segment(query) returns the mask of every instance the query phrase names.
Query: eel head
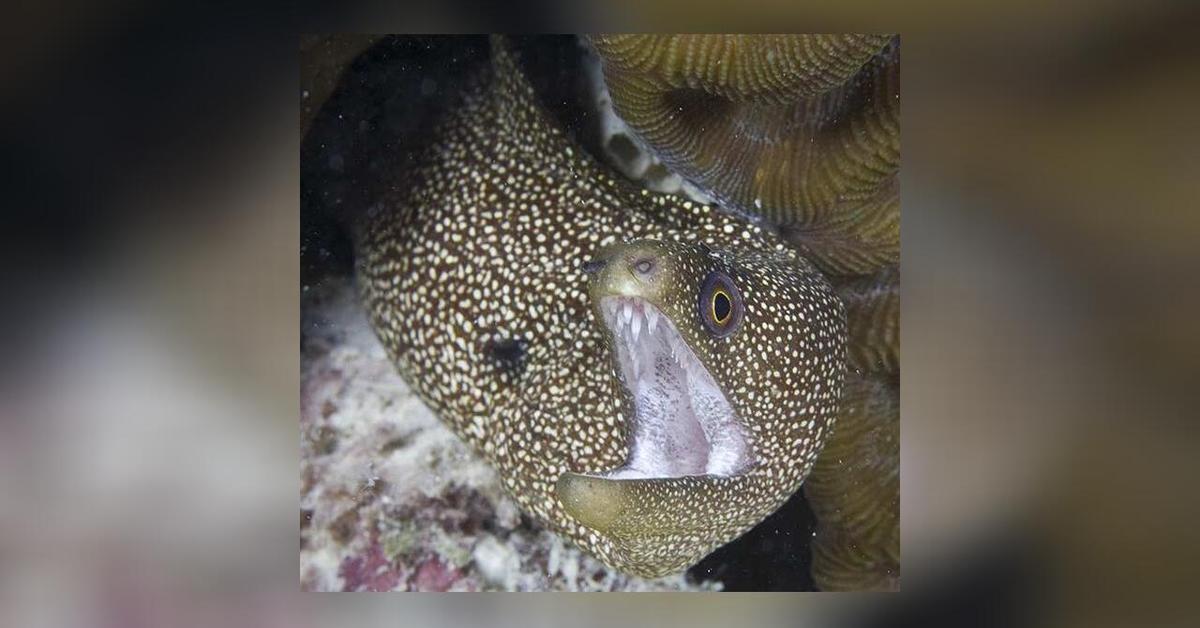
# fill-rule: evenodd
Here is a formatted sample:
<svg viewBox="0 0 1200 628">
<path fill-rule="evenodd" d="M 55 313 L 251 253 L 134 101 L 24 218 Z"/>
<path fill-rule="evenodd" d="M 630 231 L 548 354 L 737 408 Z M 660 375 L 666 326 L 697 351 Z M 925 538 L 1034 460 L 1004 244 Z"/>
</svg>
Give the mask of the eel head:
<svg viewBox="0 0 1200 628">
<path fill-rule="evenodd" d="M 606 247 L 590 265 L 589 296 L 594 318 L 608 340 L 613 370 L 625 397 L 621 408 L 627 451 L 624 464 L 610 469 L 575 469 L 560 476 L 555 489 L 566 513 L 604 540 L 608 561 L 636 574 L 657 576 L 684 568 L 760 521 L 795 492 L 812 466 L 836 415 L 844 370 L 845 330 L 843 306 L 812 266 L 785 251 L 743 254 L 712 250 L 704 245 L 644 239 Z"/>
</svg>

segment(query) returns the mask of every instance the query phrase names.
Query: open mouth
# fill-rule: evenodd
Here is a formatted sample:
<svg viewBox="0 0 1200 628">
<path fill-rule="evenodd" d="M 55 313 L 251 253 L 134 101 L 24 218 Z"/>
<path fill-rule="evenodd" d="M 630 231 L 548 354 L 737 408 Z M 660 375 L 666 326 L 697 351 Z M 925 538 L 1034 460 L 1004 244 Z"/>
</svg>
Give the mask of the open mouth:
<svg viewBox="0 0 1200 628">
<path fill-rule="evenodd" d="M 731 476 L 744 472 L 752 465 L 751 450 L 745 429 L 722 390 L 680 335 L 672 321 L 651 303 L 638 297 L 610 296 L 600 300 L 600 311 L 612 335 L 620 375 L 633 400 L 628 458 L 624 466 L 598 475 L 609 478 L 663 478 L 706 475 Z"/>
</svg>

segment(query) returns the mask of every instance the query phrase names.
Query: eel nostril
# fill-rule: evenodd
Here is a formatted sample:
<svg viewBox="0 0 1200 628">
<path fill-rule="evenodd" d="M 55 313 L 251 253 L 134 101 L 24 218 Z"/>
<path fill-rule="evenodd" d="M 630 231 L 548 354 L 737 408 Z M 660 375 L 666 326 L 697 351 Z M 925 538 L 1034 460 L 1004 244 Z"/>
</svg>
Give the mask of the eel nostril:
<svg viewBox="0 0 1200 628">
<path fill-rule="evenodd" d="M 633 261 L 633 267 L 636 272 L 643 275 L 647 275 L 653 271 L 655 265 L 653 260 L 648 258 L 641 258 Z"/>
</svg>

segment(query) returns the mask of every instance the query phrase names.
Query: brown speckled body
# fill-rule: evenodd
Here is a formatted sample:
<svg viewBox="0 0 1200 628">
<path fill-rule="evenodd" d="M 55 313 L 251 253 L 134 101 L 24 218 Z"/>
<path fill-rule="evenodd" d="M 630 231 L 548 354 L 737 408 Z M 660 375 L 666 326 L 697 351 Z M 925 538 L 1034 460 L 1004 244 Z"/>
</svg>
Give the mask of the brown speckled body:
<svg viewBox="0 0 1200 628">
<path fill-rule="evenodd" d="M 408 173 L 393 195 L 371 209 L 359 237 L 359 283 L 374 326 L 399 371 L 440 418 L 498 469 L 505 486 L 523 509 L 609 564 L 632 573 L 655 576 L 683 569 L 763 519 L 795 492 L 812 467 L 837 412 L 844 370 L 845 324 L 841 303 L 815 268 L 775 235 L 710 207 L 642 190 L 616 177 L 567 139 L 546 115 L 505 45 L 494 39 L 491 60 L 468 89 L 463 103 L 443 121 L 422 166 Z M 565 509 L 557 483 L 568 473 L 589 474 L 619 467 L 626 459 L 631 402 L 614 367 L 610 336 L 597 319 L 583 263 L 623 242 L 650 243 L 671 265 L 678 280 L 654 296 L 724 391 L 749 433 L 756 463 L 746 472 L 726 477 L 696 476 L 578 486 L 573 494 L 601 500 L 621 516 L 580 521 Z M 716 268 L 736 278 L 745 296 L 745 324 L 737 334 L 720 340 L 701 335 L 691 319 L 699 276 Z"/>
</svg>

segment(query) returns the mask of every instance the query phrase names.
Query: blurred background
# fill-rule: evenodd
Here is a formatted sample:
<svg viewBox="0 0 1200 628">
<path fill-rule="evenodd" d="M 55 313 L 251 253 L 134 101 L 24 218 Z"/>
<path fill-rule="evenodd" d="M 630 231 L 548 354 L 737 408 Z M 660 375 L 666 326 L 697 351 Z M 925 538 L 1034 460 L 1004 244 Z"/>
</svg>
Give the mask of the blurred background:
<svg viewBox="0 0 1200 628">
<path fill-rule="evenodd" d="M 987 12 L 950 3 L 912 3 L 904 16 L 881 16 L 857 1 L 804 10 L 785 2 L 745 3 L 733 20 L 716 3 L 538 4 L 486 9 L 457 1 L 417 10 L 392 4 L 328 10 L 319 19 L 133 3 L 21 9 L 0 59 L 0 140 L 5 190 L 0 387 L 0 624 L 26 626 L 337 624 L 350 612 L 370 620 L 424 619 L 444 610 L 425 598 L 324 603 L 296 594 L 299 241 L 299 151 L 303 104 L 297 80 L 300 32 L 506 30 L 517 17 L 530 29 L 885 31 L 903 35 L 903 253 L 902 523 L 906 592 L 865 604 L 844 595 L 763 600 L 691 598 L 670 619 L 687 622 L 839 625 L 948 622 L 961 624 L 1192 625 L 1186 594 L 1199 570 L 1195 381 L 1200 332 L 1195 324 L 1200 216 L 1196 211 L 1199 129 L 1190 108 L 1200 93 L 1196 5 L 1165 2 L 1011 3 Z M 553 621 L 550 614 L 520 618 L 495 612 L 515 604 L 488 598 L 442 618 L 526 626 Z M 648 597 L 618 609 L 654 618 L 662 600 Z M 615 620 L 615 605 L 596 600 L 595 625 Z"/>
</svg>

